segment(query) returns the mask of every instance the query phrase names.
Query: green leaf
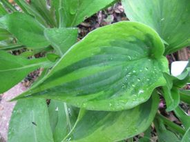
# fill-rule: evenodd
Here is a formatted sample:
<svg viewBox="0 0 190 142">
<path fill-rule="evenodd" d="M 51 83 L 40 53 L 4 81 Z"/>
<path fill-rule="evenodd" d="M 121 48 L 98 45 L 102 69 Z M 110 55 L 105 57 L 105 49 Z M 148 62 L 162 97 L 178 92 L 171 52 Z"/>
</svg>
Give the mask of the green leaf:
<svg viewBox="0 0 190 142">
<path fill-rule="evenodd" d="M 79 24 L 87 18 L 114 2 L 116 0 L 95 0 L 91 1 L 87 0 L 60 0 L 60 2 L 59 4 L 55 2 L 53 3 L 55 7 L 57 17 L 62 17 L 58 19 L 63 21 L 59 21 L 61 27 L 71 27 L 75 26 Z"/>
<path fill-rule="evenodd" d="M 15 107 L 12 115 L 11 118 L 9 126 L 8 141 L 11 142 L 54 142 L 50 126 L 49 120 L 49 116 L 47 107 L 46 100 L 42 99 L 24 99 L 18 101 Z"/>
<path fill-rule="evenodd" d="M 47 5 L 47 1 L 45 0 L 31 0 L 29 3 L 23 0 L 15 0 L 15 1 L 21 8 L 24 12 L 35 17 L 39 22 L 46 26 L 48 25 L 52 27 L 56 26 L 56 25 L 53 14 L 50 11 Z"/>
<path fill-rule="evenodd" d="M 0 41 L 5 40 L 9 38 L 10 38 L 11 35 L 10 34 L 7 30 L 0 28 Z"/>
<path fill-rule="evenodd" d="M 86 111 L 83 116 L 76 125 L 76 126 L 72 133 L 70 134 L 73 136 L 69 136 L 63 140 L 69 139 L 72 142 L 96 142 L 94 141 L 101 142 L 113 142 L 129 138 L 141 133 L 142 132 L 146 130 L 151 124 L 157 111 L 158 107 L 158 101 L 159 103 L 158 95 L 156 92 L 146 103 L 142 104 L 141 105 L 129 110 L 115 112 L 95 111 Z"/>
<path fill-rule="evenodd" d="M 162 73 L 168 71 L 167 61 L 163 55 L 163 45 L 158 35 L 150 28 L 142 24 L 131 22 L 121 22 L 113 25 L 106 26 L 92 32 L 80 42 L 72 47 L 60 60 L 39 86 L 31 89 L 20 96 L 16 99 L 26 96 L 32 96 L 50 98 L 64 101 L 75 106 L 93 110 L 107 110 L 112 111 L 128 109 L 132 108 L 146 101 L 150 98 L 151 94 L 156 87 L 165 85 L 165 80 Z"/>
<path fill-rule="evenodd" d="M 13 4 L 12 4 L 7 0 L 1 0 L 2 3 L 6 9 L 10 12 L 16 12 L 17 10 Z"/>
<path fill-rule="evenodd" d="M 167 74 L 164 74 L 165 78 L 167 82 L 167 84 L 166 85 L 162 87 L 163 91 L 163 95 L 165 99 L 167 107 L 166 111 L 167 109 L 167 111 L 171 111 L 175 109 L 179 104 L 180 102 L 180 98 L 179 91 L 177 87 L 173 86 L 173 80 L 177 78 L 174 78 L 174 77 Z"/>
<path fill-rule="evenodd" d="M 51 65 L 49 61 L 45 58 L 29 60 L 21 57 L 11 55 L 11 54 L 5 52 L 0 50 L 0 81 L 1 79 L 0 86 L 0 94 L 3 93 L 18 83 L 31 72 L 41 67 L 46 67 Z"/>
<path fill-rule="evenodd" d="M 161 129 L 165 129 L 165 126 L 163 126 L 163 124 L 166 125 L 168 129 L 173 131 L 174 132 L 179 133 L 177 134 L 184 135 L 185 133 L 185 131 L 182 127 L 175 123 L 170 120 L 162 115 L 158 113 L 157 113 L 156 117 L 158 118 L 160 122 L 160 126 L 157 127 L 161 127 Z M 155 122 L 156 124 L 157 125 L 157 122 Z"/>
<path fill-rule="evenodd" d="M 33 18 L 25 14 L 16 12 L 17 13 L 10 14 L 0 18 L 0 25 L 2 24 L 5 29 L 6 29 L 11 33 L 23 44 L 30 47 L 36 48 L 40 48 L 48 46 L 49 44 L 45 37 L 44 36 L 44 27 Z M 15 22 L 16 21 L 18 22 Z"/>
<path fill-rule="evenodd" d="M 171 131 L 167 130 L 163 122 L 162 121 L 162 120 L 157 117 L 156 118 L 154 121 L 155 126 L 158 137 L 158 142 L 180 142 L 179 138 Z"/>
<path fill-rule="evenodd" d="M 69 133 L 74 125 L 75 121 L 77 120 L 77 116 L 72 107 L 68 107 L 65 103 L 59 101 L 51 100 L 49 108 L 49 114 L 51 127 L 53 134 L 54 142 L 61 142 L 65 136 Z"/>
<path fill-rule="evenodd" d="M 75 42 L 76 44 L 78 34 L 78 30 L 75 28 L 61 28 L 57 29 L 53 28 L 55 29 L 46 29 L 45 31 L 45 35 L 47 39 L 50 43 L 55 49 L 59 54 L 59 55 L 63 55 Z"/>
<path fill-rule="evenodd" d="M 190 21 L 190 17 L 189 19 L 190 11 L 190 4 L 189 0 L 172 0 L 172 2 L 167 0 L 122 0 L 122 3 L 124 7 L 127 16 L 130 20 L 135 21 L 141 22 L 147 25 L 148 25 L 157 31 L 164 41 L 165 41 L 169 44 L 166 48 L 165 54 L 169 54 L 189 45 L 190 45 L 190 27 L 189 29 Z"/>
<path fill-rule="evenodd" d="M 0 17 L 1 17 L 7 14 L 7 12 L 4 7 L 2 3 L 0 1 Z"/>
<path fill-rule="evenodd" d="M 181 90 L 180 93 L 180 97 L 183 102 L 190 104 L 190 90 Z"/>
<path fill-rule="evenodd" d="M 178 118 L 181 120 L 182 124 L 185 128 L 187 131 L 190 127 L 190 116 L 185 112 L 178 106 L 174 111 Z"/>
<path fill-rule="evenodd" d="M 151 140 L 151 127 L 149 127 L 144 133 L 144 137 L 139 139 L 139 142 L 150 142 Z"/>
<path fill-rule="evenodd" d="M 186 142 L 190 141 L 190 127 L 186 132 L 184 136 L 183 137 L 181 142 Z"/>
</svg>

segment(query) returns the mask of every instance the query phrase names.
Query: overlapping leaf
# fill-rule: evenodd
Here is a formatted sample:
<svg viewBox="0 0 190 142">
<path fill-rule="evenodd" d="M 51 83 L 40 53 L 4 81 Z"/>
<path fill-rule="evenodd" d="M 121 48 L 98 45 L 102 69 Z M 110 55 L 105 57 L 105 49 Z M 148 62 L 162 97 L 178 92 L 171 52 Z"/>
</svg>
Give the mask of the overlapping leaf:
<svg viewBox="0 0 190 142">
<path fill-rule="evenodd" d="M 184 136 L 183 137 L 181 142 L 186 142 L 190 141 L 190 127 L 186 132 Z"/>
<path fill-rule="evenodd" d="M 68 107 L 68 105 L 66 103 L 58 101 L 52 100 L 51 100 L 49 108 L 49 113 L 50 123 L 53 134 L 54 142 L 61 142 L 67 135 L 70 132 L 74 125 L 77 119 L 78 114 L 78 110 L 77 113 L 76 113 L 72 107 Z"/>
<path fill-rule="evenodd" d="M 100 10 L 104 8 L 112 3 L 117 0 L 95 0 L 91 1 L 87 0 L 61 0 L 59 1 L 52 1 L 52 9 L 54 9 L 57 17 L 57 21 L 59 22 L 60 26 L 65 27 L 71 27 L 75 26 L 79 24 L 87 18 L 94 14 Z"/>
<path fill-rule="evenodd" d="M 56 99 L 65 101 L 75 106 L 76 106 L 93 110 L 108 110 L 112 111 L 132 108 L 148 100 L 153 90 L 157 87 L 165 84 L 165 80 L 163 76 L 163 72 L 167 72 L 168 70 L 166 58 L 162 55 L 164 51 L 161 40 L 157 34 L 150 28 L 142 24 L 131 22 L 122 22 L 101 28 L 92 32 L 80 42 L 71 48 L 60 60 L 38 87 L 31 89 L 20 96 L 17 99 L 23 96 L 35 96 Z"/>
<path fill-rule="evenodd" d="M 96 142 L 94 141 L 102 142 L 113 142 L 129 138 L 134 136 L 146 130 L 151 124 L 157 111 L 159 99 L 157 94 L 155 93 L 151 99 L 145 103 L 130 110 L 121 111 L 117 112 L 112 112 L 86 111 L 83 115 L 83 116 L 79 121 L 70 136 L 69 136 L 64 140 L 68 139 L 72 142 Z"/>
<path fill-rule="evenodd" d="M 24 58 L 20 57 L 17 57 L 5 52 L 0 50 L 0 87 L 0 94 L 6 91 L 18 83 L 31 72 L 41 67 L 47 67 L 51 65 L 51 62 L 50 62 L 45 58 L 40 59 L 28 60 Z"/>
<path fill-rule="evenodd" d="M 25 99 L 23 100 L 19 100 L 16 105 L 13 112 L 9 126 L 8 141 L 11 142 L 54 142 L 51 130 L 49 120 L 49 116 L 46 101 L 45 99 Z"/>
<path fill-rule="evenodd" d="M 75 28 L 61 28 L 57 29 L 55 28 L 53 29 L 46 29 L 45 31 L 45 35 L 47 39 L 59 54 L 60 55 L 62 56 L 70 47 L 76 43 L 78 34 L 78 30 Z"/>
<path fill-rule="evenodd" d="M 171 131 L 167 129 L 162 121 L 162 120 L 157 117 L 154 122 L 155 126 L 158 136 L 158 142 L 171 142 L 169 141 L 174 142 L 180 142 L 180 140 L 177 136 L 176 134 Z"/>
<path fill-rule="evenodd" d="M 17 38 L 22 44 L 30 47 L 39 48 L 45 47 L 49 45 L 49 44 L 45 37 L 44 36 L 44 27 L 33 18 L 25 14 L 16 12 L 17 13 L 9 14 L 1 18 L 0 19 L 0 25 L 1 25 Z"/>
<path fill-rule="evenodd" d="M 138 21 L 150 26 L 156 30 L 162 38 L 165 41 L 169 44 L 166 48 L 165 54 L 167 54 L 178 50 L 179 49 L 184 47 L 190 45 L 190 27 L 189 29 L 190 21 L 190 17 L 189 19 L 190 11 L 190 1 L 188 0 L 171 0 L 173 1 L 164 0 L 123 0 L 123 5 L 128 18 L 133 21 Z"/>
<path fill-rule="evenodd" d="M 190 127 L 190 116 L 178 106 L 175 110 L 175 113 L 176 115 L 181 121 L 186 130 L 188 130 Z"/>
<path fill-rule="evenodd" d="M 53 14 L 54 13 L 51 13 L 48 7 L 47 1 L 45 0 L 32 0 L 28 2 L 23 0 L 15 0 L 15 1 L 25 13 L 33 16 L 42 24 L 46 26 L 52 26 L 50 27 L 56 26 L 55 20 Z"/>
</svg>

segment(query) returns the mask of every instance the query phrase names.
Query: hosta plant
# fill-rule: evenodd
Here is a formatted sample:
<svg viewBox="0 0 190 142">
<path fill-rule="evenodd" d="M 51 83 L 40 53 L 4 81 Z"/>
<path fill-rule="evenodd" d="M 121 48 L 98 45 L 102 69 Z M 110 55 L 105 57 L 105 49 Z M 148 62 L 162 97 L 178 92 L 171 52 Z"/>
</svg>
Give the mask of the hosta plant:
<svg viewBox="0 0 190 142">
<path fill-rule="evenodd" d="M 163 0 L 147 1 L 135 0 L 124 0 L 122 1 L 126 14 L 131 21 L 126 21 L 120 22 L 99 28 L 86 35 L 81 41 L 77 42 L 78 31 L 76 26 L 84 20 L 100 10 L 114 4 L 116 0 L 56 0 L 49 1 L 43 0 L 32 0 L 28 1 L 20 0 L 15 0 L 15 4 L 11 4 L 4 0 L 0 4 L 0 80 L 0 93 L 5 92 L 21 81 L 31 72 L 39 68 L 43 69 L 42 74 L 32 85 L 28 90 L 12 100 L 17 102 L 13 112 L 9 126 L 8 142 L 62 142 L 66 141 L 77 142 L 112 142 L 125 140 L 129 141 L 133 141 L 133 137 L 144 132 L 144 137 L 139 139 L 139 141 L 150 141 L 151 137 L 151 128 L 157 132 L 159 142 L 177 141 L 188 142 L 190 135 L 190 119 L 179 105 L 181 101 L 190 104 L 189 91 L 181 89 L 190 81 L 189 76 L 190 68 L 189 64 L 180 76 L 173 77 L 170 73 L 167 59 L 165 55 L 172 53 L 186 46 L 190 45 L 189 34 L 189 27 L 190 2 L 187 0 L 172 0 L 173 3 Z M 180 126 L 172 122 L 162 115 L 158 110 L 159 102 L 160 98 L 164 98 L 166 105 L 166 111 L 173 111 L 183 124 Z M 16 56 L 9 54 L 15 50 L 24 50 L 25 52 Z M 36 53 L 43 53 L 42 58 L 34 58 Z"/>
</svg>

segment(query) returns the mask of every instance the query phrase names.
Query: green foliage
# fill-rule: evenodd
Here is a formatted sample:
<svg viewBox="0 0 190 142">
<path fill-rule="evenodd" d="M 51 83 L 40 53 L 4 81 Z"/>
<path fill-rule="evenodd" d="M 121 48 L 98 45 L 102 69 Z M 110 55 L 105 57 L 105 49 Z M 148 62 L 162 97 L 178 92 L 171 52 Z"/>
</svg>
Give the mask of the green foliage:
<svg viewBox="0 0 190 142">
<path fill-rule="evenodd" d="M 46 100 L 44 99 L 25 99 L 23 100 L 19 100 L 14 108 L 10 123 L 9 131 L 8 136 L 8 141 L 11 142 L 40 142 L 54 142 L 50 126 L 49 116 L 48 112 L 48 108 L 46 104 Z"/>
<path fill-rule="evenodd" d="M 190 9 L 190 4 L 189 0 L 173 0 L 171 1 L 165 0 L 122 0 L 123 5 L 129 19 L 133 21 L 138 21 L 150 26 L 151 27 L 156 30 L 167 45 L 165 47 L 166 49 L 165 54 L 168 54 L 176 51 L 183 47 L 188 46 L 190 45 L 190 27 L 189 29 L 190 21 L 189 17 Z"/>
<path fill-rule="evenodd" d="M 152 92 L 156 87 L 164 85 L 165 81 L 162 72 L 167 72 L 167 60 L 162 56 L 163 46 L 157 34 L 147 27 L 138 23 L 124 22 L 104 27 L 94 31 L 87 36 L 82 41 L 75 45 L 61 58 L 41 84 L 36 87 L 29 90 L 19 97 L 23 97 L 36 96 L 54 99 L 62 100 L 76 106 L 92 110 L 107 110 L 111 111 L 122 110 L 132 108 L 148 100 Z M 147 70 L 153 68 L 152 72 Z M 92 42 L 95 38 L 97 42 Z M 121 34 L 122 30 L 126 31 Z M 111 36 L 107 36 L 108 33 Z M 155 37 L 153 39 L 149 37 Z M 105 41 L 102 41 L 103 37 Z M 139 27 L 139 29 L 134 27 Z"/>
<path fill-rule="evenodd" d="M 0 83 L 0 93 L 3 93 L 9 89 L 13 86 L 20 82 L 25 76 L 31 72 L 41 67 L 47 68 L 45 67 L 50 67 L 52 63 L 50 62 L 45 58 L 36 59 L 28 60 L 22 57 L 18 56 L 14 56 L 10 54 L 0 50 L 0 75 L 1 73 L 0 78 L 1 82 Z"/>
<path fill-rule="evenodd" d="M 127 15 L 130 20 L 139 22 L 120 22 L 94 30 L 84 37 L 81 41 L 77 42 L 78 31 L 76 26 L 84 20 L 102 9 L 114 3 L 116 0 L 52 0 L 48 1 L 44 0 L 32 0 L 29 2 L 22 0 L 14 0 L 22 12 L 16 10 L 8 1 L 2 0 L 0 6 L 0 93 L 3 93 L 18 83 L 23 79 L 31 72 L 39 68 L 43 68 L 42 74 L 26 92 L 13 99 L 18 101 L 11 118 L 8 137 L 8 141 L 13 142 L 63 142 L 67 141 L 78 142 L 109 142 L 120 141 L 126 139 L 133 141 L 132 137 L 146 131 L 145 137 L 140 139 L 140 141 L 149 141 L 151 136 L 150 133 L 151 124 L 154 123 L 158 137 L 159 142 L 179 141 L 188 142 L 189 136 L 189 116 L 179 107 L 180 101 L 190 103 L 189 95 L 189 91 L 180 89 L 190 81 L 190 71 L 189 64 L 180 76 L 174 77 L 169 74 L 169 69 L 167 60 L 164 55 L 175 51 L 190 44 L 189 39 L 189 27 L 190 2 L 187 0 L 174 0 L 172 2 L 161 0 L 147 0 L 143 1 L 137 0 L 122 0 Z M 174 111 L 176 115 L 182 123 L 183 127 L 177 125 L 158 113 L 159 96 L 164 97 L 168 111 Z M 16 56 L 10 54 L 13 50 L 24 49 L 26 51 Z M 42 52 L 44 57 L 37 59 L 34 55 Z M 51 99 L 47 106 L 46 99 Z"/>
<path fill-rule="evenodd" d="M 40 48 L 48 46 L 49 44 L 45 37 L 44 36 L 44 27 L 30 16 L 22 13 L 16 12 L 15 13 L 6 15 L 0 19 L 0 26 L 1 24 L 3 28 L 7 30 L 15 36 L 18 40 L 20 42 L 24 45 L 30 47 L 36 48 Z M 18 22 L 15 22 L 16 21 Z"/>
<path fill-rule="evenodd" d="M 45 36 L 47 39 L 55 49 L 59 55 L 63 56 L 65 52 L 73 45 L 77 42 L 78 30 L 74 28 L 61 28 L 57 29 L 55 28 L 53 29 L 46 29 L 45 32 Z"/>
</svg>

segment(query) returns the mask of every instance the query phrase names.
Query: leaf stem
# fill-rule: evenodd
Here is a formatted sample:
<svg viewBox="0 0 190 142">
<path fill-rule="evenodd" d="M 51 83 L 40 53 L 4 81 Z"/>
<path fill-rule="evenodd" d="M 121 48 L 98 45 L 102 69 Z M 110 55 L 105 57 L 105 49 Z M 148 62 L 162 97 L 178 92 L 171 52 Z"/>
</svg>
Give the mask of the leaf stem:
<svg viewBox="0 0 190 142">
<path fill-rule="evenodd" d="M 158 113 L 157 113 L 156 117 L 158 117 L 163 120 L 164 124 L 168 125 L 168 126 L 177 131 L 181 134 L 184 135 L 185 134 L 185 130 L 179 126 L 169 120 L 165 117 Z"/>
</svg>

